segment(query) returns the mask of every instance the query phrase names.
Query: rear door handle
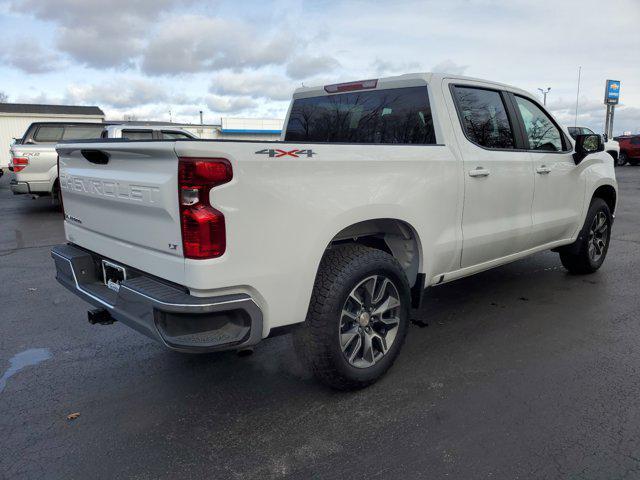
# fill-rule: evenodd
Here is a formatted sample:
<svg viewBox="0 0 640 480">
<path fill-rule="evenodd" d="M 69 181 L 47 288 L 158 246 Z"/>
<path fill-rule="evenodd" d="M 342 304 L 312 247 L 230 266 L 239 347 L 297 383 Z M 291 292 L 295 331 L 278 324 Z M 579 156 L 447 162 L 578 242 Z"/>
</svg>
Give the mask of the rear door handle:
<svg viewBox="0 0 640 480">
<path fill-rule="evenodd" d="M 469 171 L 469 176 L 474 177 L 486 177 L 490 175 L 490 171 L 489 170 L 482 167 L 477 167 L 476 169 L 472 170 Z"/>
<path fill-rule="evenodd" d="M 540 165 L 542 166 L 537 167 L 536 172 L 539 174 L 549 174 L 551 171 L 551 169 L 545 165 Z"/>
</svg>

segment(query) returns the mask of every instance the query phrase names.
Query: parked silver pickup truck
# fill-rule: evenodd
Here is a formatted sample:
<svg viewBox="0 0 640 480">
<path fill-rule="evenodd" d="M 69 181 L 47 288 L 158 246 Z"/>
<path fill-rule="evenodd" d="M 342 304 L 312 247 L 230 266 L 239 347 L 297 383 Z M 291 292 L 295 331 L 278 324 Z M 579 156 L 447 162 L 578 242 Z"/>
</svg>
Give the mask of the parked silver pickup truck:
<svg viewBox="0 0 640 480">
<path fill-rule="evenodd" d="M 52 195 L 56 199 L 59 195 L 59 187 L 57 167 L 57 153 L 54 146 L 61 141 L 72 140 L 89 140 L 115 138 L 119 138 L 131 140 L 157 140 L 196 139 L 194 135 L 187 131 L 171 125 L 152 125 L 121 123 L 73 123 L 37 122 L 31 124 L 21 139 L 11 146 L 11 158 L 9 166 L 9 170 L 14 172 L 15 176 L 10 182 L 10 186 L 14 194 L 29 194 L 35 197 Z"/>
</svg>

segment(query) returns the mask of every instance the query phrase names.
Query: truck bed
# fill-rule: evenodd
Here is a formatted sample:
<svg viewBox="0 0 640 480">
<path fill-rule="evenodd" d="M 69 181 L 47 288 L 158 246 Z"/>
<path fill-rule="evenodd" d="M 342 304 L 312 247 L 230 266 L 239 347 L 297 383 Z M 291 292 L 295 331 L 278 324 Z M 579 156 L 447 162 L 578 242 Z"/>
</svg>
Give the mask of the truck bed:
<svg viewBox="0 0 640 480">
<path fill-rule="evenodd" d="M 250 293 L 255 299 L 270 298 L 269 325 L 288 324 L 294 316 L 298 322 L 305 314 L 316 268 L 325 249 L 340 231 L 365 217 L 397 219 L 430 230 L 416 233 L 435 240 L 433 247 L 444 264 L 430 266 L 444 270 L 455 262 L 457 232 L 447 220 L 458 214 L 458 191 L 444 186 L 456 185 L 459 171 L 458 163 L 446 147 L 439 145 L 302 144 L 289 142 L 214 140 L 138 142 L 111 140 L 106 142 L 72 142 L 58 146 L 67 238 L 70 242 L 109 258 L 186 287 L 194 295 L 207 296 L 220 293 Z M 233 180 L 210 191 L 210 205 L 224 214 L 226 222 L 227 250 L 221 257 L 205 260 L 184 259 L 180 230 L 177 175 L 178 157 L 227 158 L 233 169 Z M 422 214 L 428 198 L 440 198 L 442 217 L 425 222 Z M 83 149 L 109 154 L 108 164 L 90 163 L 82 154 Z"/>
</svg>

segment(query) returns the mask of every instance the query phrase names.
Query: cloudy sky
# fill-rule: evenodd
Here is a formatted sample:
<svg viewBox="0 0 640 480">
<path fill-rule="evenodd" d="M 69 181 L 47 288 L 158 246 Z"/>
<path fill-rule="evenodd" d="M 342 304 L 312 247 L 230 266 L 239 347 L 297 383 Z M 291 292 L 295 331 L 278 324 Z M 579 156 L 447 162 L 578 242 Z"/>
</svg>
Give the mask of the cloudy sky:
<svg viewBox="0 0 640 480">
<path fill-rule="evenodd" d="M 197 121 L 199 109 L 204 111 L 205 122 L 218 122 L 221 116 L 284 117 L 291 90 L 302 84 L 312 85 L 422 71 L 440 71 L 496 80 L 536 92 L 538 87 L 552 87 L 547 101 L 557 117 L 566 124 L 573 125 L 578 66 L 582 66 L 578 123 L 602 131 L 604 116 L 603 95 L 605 78 L 622 80 L 621 106 L 616 110 L 615 132 L 640 131 L 640 0 L 443 0 L 434 1 L 232 0 L 0 0 L 0 88 L 12 102 L 62 103 L 100 105 L 111 119 L 133 114 L 139 119 L 168 120 L 170 110 L 174 121 Z"/>
</svg>

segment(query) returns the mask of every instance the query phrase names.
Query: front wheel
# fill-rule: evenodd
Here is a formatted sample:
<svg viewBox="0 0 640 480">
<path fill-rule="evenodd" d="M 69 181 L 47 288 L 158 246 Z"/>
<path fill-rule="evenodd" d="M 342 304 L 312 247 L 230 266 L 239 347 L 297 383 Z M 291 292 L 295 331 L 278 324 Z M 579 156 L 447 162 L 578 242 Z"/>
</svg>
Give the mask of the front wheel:
<svg viewBox="0 0 640 480">
<path fill-rule="evenodd" d="M 616 160 L 616 166 L 624 166 L 627 162 L 627 157 L 625 153 L 624 152 L 620 152 Z"/>
<path fill-rule="evenodd" d="M 318 379 L 333 388 L 341 390 L 352 390 L 365 387 L 377 381 L 391 366 L 398 355 L 405 338 L 408 326 L 410 298 L 409 286 L 405 273 L 396 259 L 383 251 L 358 245 L 344 245 L 331 248 L 325 254 L 318 271 L 306 320 L 304 324 L 294 333 L 294 346 Z"/>
<path fill-rule="evenodd" d="M 568 271 L 575 274 L 585 274 L 592 273 L 598 270 L 604 262 L 609 246 L 611 234 L 612 216 L 609 208 L 606 202 L 600 198 L 593 198 L 584 225 L 575 244 L 560 251 L 561 262 Z"/>
</svg>

